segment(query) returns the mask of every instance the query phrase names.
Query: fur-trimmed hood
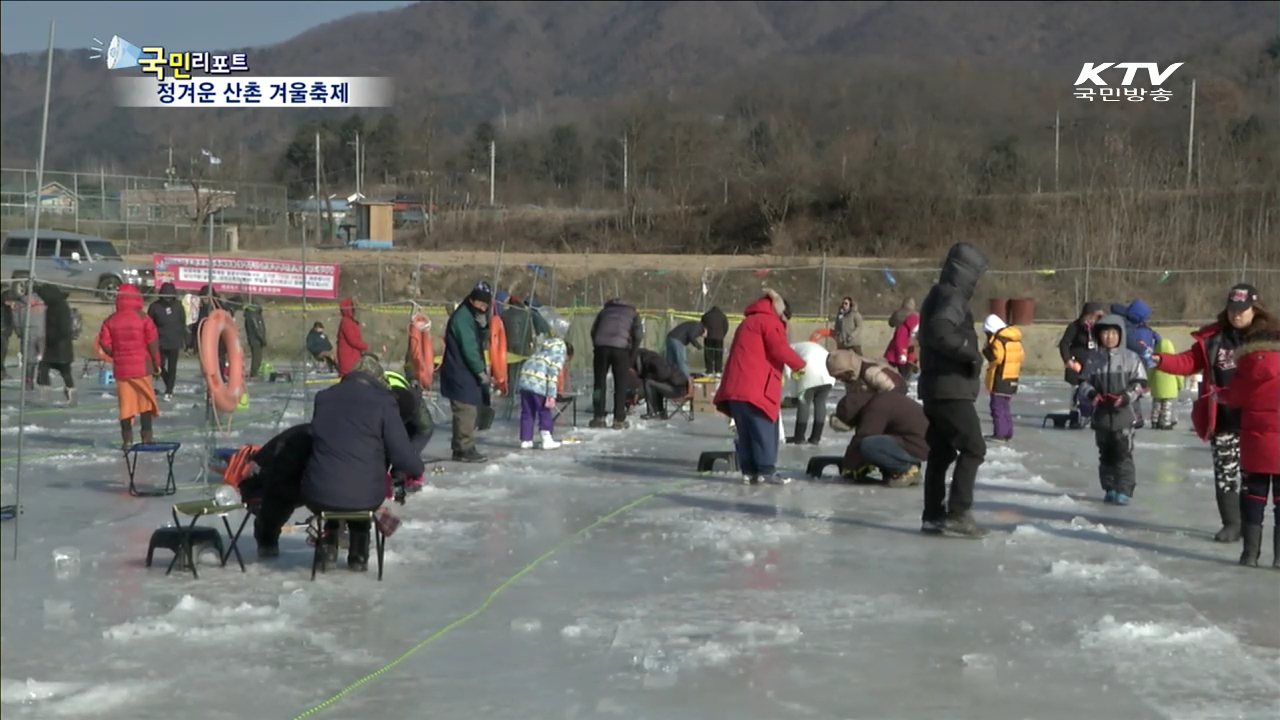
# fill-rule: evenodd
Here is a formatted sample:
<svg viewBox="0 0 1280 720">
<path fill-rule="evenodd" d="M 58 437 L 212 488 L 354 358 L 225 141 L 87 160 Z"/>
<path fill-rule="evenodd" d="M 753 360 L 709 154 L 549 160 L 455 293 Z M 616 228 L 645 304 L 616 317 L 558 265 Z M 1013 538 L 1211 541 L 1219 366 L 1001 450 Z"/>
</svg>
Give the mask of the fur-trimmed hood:
<svg viewBox="0 0 1280 720">
<path fill-rule="evenodd" d="M 769 288 L 764 288 L 764 295 L 747 306 L 743 315 L 771 312 L 785 323 L 790 319 L 791 313 L 787 302 L 779 292 Z"/>
<path fill-rule="evenodd" d="M 1280 329 L 1267 328 L 1259 331 L 1252 332 L 1247 335 L 1243 344 L 1235 350 L 1236 357 L 1253 352 L 1280 352 Z"/>
</svg>

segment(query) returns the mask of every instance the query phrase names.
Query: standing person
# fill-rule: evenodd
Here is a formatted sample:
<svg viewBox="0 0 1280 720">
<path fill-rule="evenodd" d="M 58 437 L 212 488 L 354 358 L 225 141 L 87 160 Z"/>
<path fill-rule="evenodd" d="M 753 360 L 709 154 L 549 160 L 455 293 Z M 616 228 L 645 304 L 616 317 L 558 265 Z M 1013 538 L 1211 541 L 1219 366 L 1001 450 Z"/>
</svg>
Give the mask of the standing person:
<svg viewBox="0 0 1280 720">
<path fill-rule="evenodd" d="M 1264 518 L 1268 496 L 1272 497 L 1274 522 L 1272 568 L 1280 569 L 1280 321 L 1255 305 L 1249 331 L 1235 353 L 1236 370 L 1223 394 L 1223 401 L 1240 412 L 1240 453 L 1244 482 L 1242 501 L 1243 527 L 1243 548 L 1239 563 L 1244 566 L 1258 567 L 1261 552 Z"/>
<path fill-rule="evenodd" d="M 425 470 L 423 462 L 411 444 L 398 412 L 397 403 L 385 384 L 383 370 L 375 358 L 366 354 L 357 359 L 340 382 L 317 393 L 311 425 L 311 452 L 302 476 L 301 497 L 313 514 L 325 511 L 373 511 L 382 506 L 386 498 L 386 473 L 389 468 L 408 477 L 421 476 Z M 371 528 L 369 521 L 349 522 L 348 569 L 359 572 L 367 570 Z M 327 522 L 320 542 L 327 563 L 336 563 L 339 522 Z"/>
<path fill-rule="evenodd" d="M 1152 359 L 1159 371 L 1182 376 L 1200 373 L 1199 394 L 1192 408 L 1191 420 L 1197 436 L 1210 443 L 1213 460 L 1215 491 L 1222 527 L 1214 536 L 1214 541 L 1226 543 L 1239 542 L 1241 533 L 1240 470 L 1240 411 L 1221 402 L 1220 393 L 1230 382 L 1236 370 L 1235 354 L 1258 315 L 1266 313 L 1253 286 L 1242 282 L 1229 290 L 1224 307 L 1216 321 L 1192 333 L 1193 345 L 1185 352 L 1174 354 L 1156 353 Z"/>
<path fill-rule="evenodd" d="M 197 345 L 197 333 L 201 307 L 201 301 L 199 295 L 192 293 L 186 293 L 182 299 L 184 317 L 187 322 L 187 333 L 185 339 L 185 349 L 191 352 L 195 352 Z M 167 286 L 173 283 L 166 283 Z"/>
<path fill-rule="evenodd" d="M 158 297 L 149 307 L 147 313 L 157 330 L 160 356 L 160 372 L 164 387 L 164 400 L 171 401 L 173 396 L 178 360 L 186 339 L 187 326 L 185 309 L 176 296 L 176 290 L 173 283 L 164 283 L 159 290 Z"/>
<path fill-rule="evenodd" d="M 1127 348 L 1126 337 L 1127 329 L 1124 317 L 1107 315 L 1093 325 L 1099 348 L 1086 360 L 1081 373 L 1081 389 L 1094 405 L 1092 425 L 1099 454 L 1099 480 L 1105 493 L 1104 502 L 1128 506 L 1136 486 L 1136 471 L 1133 458 L 1134 432 L 1139 419 L 1136 401 L 1146 391 L 1147 379 L 1145 365 L 1138 354 Z"/>
<path fill-rule="evenodd" d="M 1013 420 L 1011 408 L 1011 397 L 1017 393 L 1019 386 L 1020 364 L 1025 359 L 1020 330 L 1012 325 L 1008 325 L 996 315 L 992 314 L 985 319 L 983 326 L 987 339 L 983 354 L 988 363 L 984 384 L 990 395 L 990 410 L 992 418 L 993 432 L 991 439 L 1003 442 L 1011 441 L 1013 434 Z"/>
<path fill-rule="evenodd" d="M 699 319 L 680 323 L 673 328 L 667 335 L 665 341 L 665 352 L 666 360 L 675 366 L 678 371 L 687 378 L 691 374 L 687 359 L 687 346 L 691 344 L 698 349 L 704 349 L 699 340 L 707 332 Z"/>
<path fill-rule="evenodd" d="M 544 450 L 559 448 L 560 443 L 553 438 L 554 422 L 553 411 L 555 407 L 560 374 L 565 365 L 572 359 L 574 349 L 562 339 L 544 335 L 539 337 L 536 349 L 522 365 L 516 384 L 521 399 L 520 438 L 522 449 L 532 449 L 535 445 L 534 440 L 535 420 L 538 427 L 540 441 L 537 445 Z"/>
<path fill-rule="evenodd" d="M 445 330 L 443 359 L 439 369 L 440 394 L 450 401 L 452 416 L 452 457 L 454 461 L 474 463 L 486 462 L 487 458 L 478 451 L 474 442 L 480 406 L 485 405 L 485 396 L 491 383 L 483 353 L 489 309 L 493 294 L 485 287 L 475 287 L 450 316 Z"/>
<path fill-rule="evenodd" d="M 702 315 L 701 322 L 706 331 L 704 341 L 704 360 L 706 373 L 713 377 L 719 377 L 723 370 L 724 364 L 724 345 L 729 329 L 729 321 L 724 312 L 717 306 L 713 306 Z"/>
<path fill-rule="evenodd" d="M 143 297 L 135 286 L 126 284 L 118 288 L 115 303 L 115 312 L 104 321 L 98 336 L 99 347 L 112 359 L 117 395 L 122 448 L 127 450 L 133 443 L 133 418 L 140 415 L 141 443 L 153 442 L 152 421 L 159 413 L 152 382 L 152 378 L 159 368 L 160 360 L 157 328 L 143 310 Z"/>
<path fill-rule="evenodd" d="M 794 374 L 787 372 L 783 397 L 795 397 L 797 401 L 797 410 L 794 434 L 787 439 L 787 444 L 799 444 L 807 441 L 812 446 L 820 443 L 827 417 L 827 404 L 830 393 L 835 383 L 835 379 L 828 370 L 828 351 L 819 343 L 805 341 L 791 344 L 791 348 L 802 358 L 805 364 L 802 372 Z M 808 428 L 811 413 L 813 417 L 812 431 Z"/>
<path fill-rule="evenodd" d="M 263 351 L 267 346 L 267 332 L 262 307 L 254 302 L 251 294 L 243 308 L 246 339 L 249 346 L 251 359 L 249 376 L 250 380 L 260 378 L 263 356 Z"/>
<path fill-rule="evenodd" d="M 7 355 L 10 337 L 15 334 L 15 308 L 18 304 L 18 297 L 11 286 L 7 286 L 0 294 L 0 379 L 8 379 L 8 374 L 4 364 L 7 360 Z"/>
<path fill-rule="evenodd" d="M 969 305 L 981 277 L 988 267 L 988 260 L 979 248 L 966 241 L 951 246 L 938 279 L 923 303 L 920 314 L 920 374 L 918 391 L 929 425 L 927 439 L 929 451 L 925 476 L 925 499 L 922 526 L 922 532 L 970 538 L 983 538 L 989 532 L 977 524 L 971 513 L 977 471 L 985 459 L 986 447 L 975 405 L 981 386 L 982 354 Z M 948 498 L 947 471 L 954 462 L 955 466 Z"/>
<path fill-rule="evenodd" d="M 916 311 L 916 305 L 913 298 L 907 298 L 901 307 L 890 316 L 889 323 L 893 333 L 884 354 L 884 359 L 901 375 L 908 380 L 915 374 L 917 338 L 922 316 Z"/>
<path fill-rule="evenodd" d="M 789 345 L 787 335 L 787 323 L 792 315 L 788 305 L 777 291 L 766 289 L 765 294 L 745 308 L 743 321 L 736 330 L 726 365 L 723 380 L 713 400 L 718 411 L 730 417 L 734 423 L 738 464 L 744 483 L 755 484 L 765 481 L 784 484 L 790 480 L 776 473 L 783 366 L 795 371 L 804 370 L 805 362 Z"/>
<path fill-rule="evenodd" d="M 1147 325 L 1151 312 L 1149 306 L 1139 299 L 1135 299 L 1126 308 L 1124 317 L 1127 322 L 1126 331 L 1127 348 L 1143 359 L 1149 369 L 1155 364 L 1149 360 L 1154 354 L 1161 339 L 1161 335 Z M 1136 416 L 1135 428 L 1142 429 L 1145 425 L 1145 416 L 1140 397 L 1134 408 Z"/>
<path fill-rule="evenodd" d="M 345 375 L 355 364 L 363 353 L 369 349 L 368 344 L 363 340 L 361 327 L 356 316 L 357 308 L 353 299 L 348 297 L 340 300 L 339 305 L 341 318 L 338 333 L 336 355 L 339 375 Z"/>
<path fill-rule="evenodd" d="M 45 283 L 36 285 L 36 293 L 45 304 L 45 336 L 43 353 L 39 366 L 36 383 L 42 388 L 50 387 L 50 370 L 55 370 L 61 375 L 64 385 L 64 396 L 69 404 L 75 401 L 75 385 L 72 367 L 74 360 L 73 338 L 74 334 L 73 320 L 67 293 L 56 286 Z"/>
<path fill-rule="evenodd" d="M 840 307 L 834 319 L 833 335 L 836 341 L 837 349 L 849 349 L 860 355 L 862 354 L 861 337 L 863 318 L 859 312 L 857 305 L 851 297 L 846 296 L 842 299 Z"/>
<path fill-rule="evenodd" d="M 1067 325 L 1058 344 L 1059 353 L 1064 367 L 1064 381 L 1073 387 L 1069 423 L 1073 430 L 1081 427 L 1082 410 L 1079 404 L 1079 393 L 1075 391 L 1080 382 L 1080 372 L 1085 361 L 1096 348 L 1096 343 L 1092 330 L 1093 324 L 1103 316 L 1104 310 L 1100 302 L 1085 302 L 1082 308 L 1079 317 Z"/>
<path fill-rule="evenodd" d="M 34 389 L 34 382 L 40 360 L 44 351 L 46 327 L 45 304 L 34 291 L 34 281 L 26 279 L 23 284 L 18 306 L 15 315 L 17 333 L 22 342 L 23 379 L 28 389 Z"/>
<path fill-rule="evenodd" d="M 590 333 L 593 349 L 593 371 L 594 379 L 592 428 L 603 428 L 608 426 L 605 408 L 608 386 L 608 376 L 612 374 L 614 386 L 612 429 L 619 430 L 626 428 L 626 378 L 634 363 L 634 358 L 641 346 L 643 338 L 643 328 L 639 314 L 636 309 L 619 298 L 614 298 L 607 301 L 594 320 Z"/>
<path fill-rule="evenodd" d="M 1178 425 L 1174 417 L 1174 405 L 1184 385 L 1184 378 L 1156 368 L 1150 371 L 1149 383 L 1152 399 L 1152 407 L 1150 419 L 1153 428 L 1159 430 L 1172 430 Z M 1175 349 L 1173 342 L 1167 338 L 1162 338 L 1156 348 L 1156 353 L 1162 355 L 1175 354 Z"/>
</svg>

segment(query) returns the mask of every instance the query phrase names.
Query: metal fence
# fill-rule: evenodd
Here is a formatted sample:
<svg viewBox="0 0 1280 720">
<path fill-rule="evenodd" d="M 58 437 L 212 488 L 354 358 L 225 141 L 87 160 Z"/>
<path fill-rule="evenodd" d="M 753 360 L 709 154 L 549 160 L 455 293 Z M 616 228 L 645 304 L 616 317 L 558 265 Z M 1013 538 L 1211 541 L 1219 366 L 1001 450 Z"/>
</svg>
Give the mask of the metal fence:
<svg viewBox="0 0 1280 720">
<path fill-rule="evenodd" d="M 288 206 L 286 187 L 226 180 L 214 174 L 194 181 L 182 178 L 130 176 L 104 173 L 45 172 L 42 187 L 38 187 L 36 170 L 0 168 L 0 227 L 6 230 L 31 226 L 37 205 L 41 207 L 41 226 L 95 235 L 122 242 L 122 252 L 141 252 L 182 249 L 213 227 L 218 238 L 226 238 L 225 228 L 235 227 L 240 234 L 286 227 Z"/>
</svg>

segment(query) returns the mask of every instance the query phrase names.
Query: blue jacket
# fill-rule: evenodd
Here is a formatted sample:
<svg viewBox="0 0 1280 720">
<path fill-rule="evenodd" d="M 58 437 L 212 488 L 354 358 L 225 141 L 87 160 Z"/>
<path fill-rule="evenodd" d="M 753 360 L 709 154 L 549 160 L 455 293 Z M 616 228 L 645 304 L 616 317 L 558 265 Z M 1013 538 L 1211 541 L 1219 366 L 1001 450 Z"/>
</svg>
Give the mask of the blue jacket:
<svg viewBox="0 0 1280 720">
<path fill-rule="evenodd" d="M 337 384 L 318 393 L 315 398 L 312 422 L 312 448 L 302 479 L 302 497 L 306 503 L 338 510 L 362 510 L 380 508 L 386 497 L 385 477 L 389 464 L 397 471 L 412 477 L 424 473 L 424 464 L 411 443 L 399 415 L 396 401 L 390 390 L 376 379 L 360 372 L 350 372 Z"/>
<path fill-rule="evenodd" d="M 1145 351 L 1154 352 L 1161 339 L 1160 335 L 1146 325 L 1151 313 L 1150 309 L 1141 299 L 1135 299 L 1127 307 L 1124 314 L 1124 318 L 1128 325 L 1126 329 L 1126 347 L 1143 358 Z"/>
<path fill-rule="evenodd" d="M 479 406 L 484 404 L 485 392 L 478 378 L 483 373 L 487 372 L 483 354 L 483 349 L 486 339 L 476 313 L 468 302 L 462 302 L 450 317 L 445 330 L 444 356 L 440 368 L 440 394 L 447 399 L 469 405 Z"/>
<path fill-rule="evenodd" d="M 517 382 L 517 390 L 532 392 L 543 397 L 555 397 L 558 393 L 558 377 L 567 357 L 567 347 L 563 339 L 545 336 L 540 336 L 534 354 L 523 362 Z"/>
</svg>

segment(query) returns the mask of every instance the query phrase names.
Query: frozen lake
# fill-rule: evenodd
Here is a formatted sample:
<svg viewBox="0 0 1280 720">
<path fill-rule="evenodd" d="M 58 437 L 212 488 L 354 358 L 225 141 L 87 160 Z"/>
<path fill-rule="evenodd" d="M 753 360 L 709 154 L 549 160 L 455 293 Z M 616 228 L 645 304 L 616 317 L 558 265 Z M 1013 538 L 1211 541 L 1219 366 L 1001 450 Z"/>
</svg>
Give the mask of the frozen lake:
<svg viewBox="0 0 1280 720">
<path fill-rule="evenodd" d="M 1239 548 L 1209 541 L 1217 527 L 1208 450 L 1190 433 L 1185 402 L 1175 432 L 1139 431 L 1135 504 L 1124 509 L 1102 504 L 1091 432 L 1039 429 L 1041 417 L 1065 402 L 1060 381 L 1027 379 L 1014 405 L 1018 425 L 1013 445 L 992 447 L 980 475 L 976 516 L 995 531 L 979 543 L 920 535 L 921 491 L 800 480 L 788 486 L 743 487 L 734 474 L 696 475 L 698 452 L 732 447 L 724 419 L 706 413 L 693 422 L 636 423 L 630 431 L 564 430 L 584 441 L 552 452 L 519 451 L 514 422 L 501 420 L 481 439 L 488 465 L 440 464 L 425 490 L 394 510 L 405 522 L 390 541 L 385 582 L 340 568 L 309 582 L 310 551 L 301 532 L 284 535 L 280 559 L 259 563 L 249 528 L 241 544 L 249 570 L 203 566 L 200 579 L 163 573 L 171 555 L 161 550 L 152 569 L 142 566 L 149 535 L 169 520 L 170 498 L 129 498 L 110 393 L 87 380 L 76 410 L 44 404 L 27 415 L 23 499 L 16 561 L 13 519 L 1 530 L 3 618 L 0 700 L 5 720 L 21 718 L 279 718 L 384 718 L 616 718 L 663 720 L 738 718 L 1217 720 L 1280 717 L 1280 573 L 1236 567 Z M 197 480 L 205 446 L 195 376 L 188 371 L 156 429 L 185 443 L 178 462 L 179 501 L 203 496 Z M 263 384 L 221 445 L 266 441 L 282 411 L 284 427 L 302 421 L 302 390 Z M 17 387 L 6 381 L 2 397 L 4 503 L 12 502 L 17 436 Z M 784 448 L 780 466 L 798 477 L 813 448 Z M 78 549 L 79 568 L 54 572 L 54 550 Z M 849 436 L 828 431 L 818 453 L 840 454 Z M 160 480 L 160 459 L 143 457 L 138 481 Z M 438 431 L 425 455 L 448 455 L 447 429 Z"/>
</svg>

